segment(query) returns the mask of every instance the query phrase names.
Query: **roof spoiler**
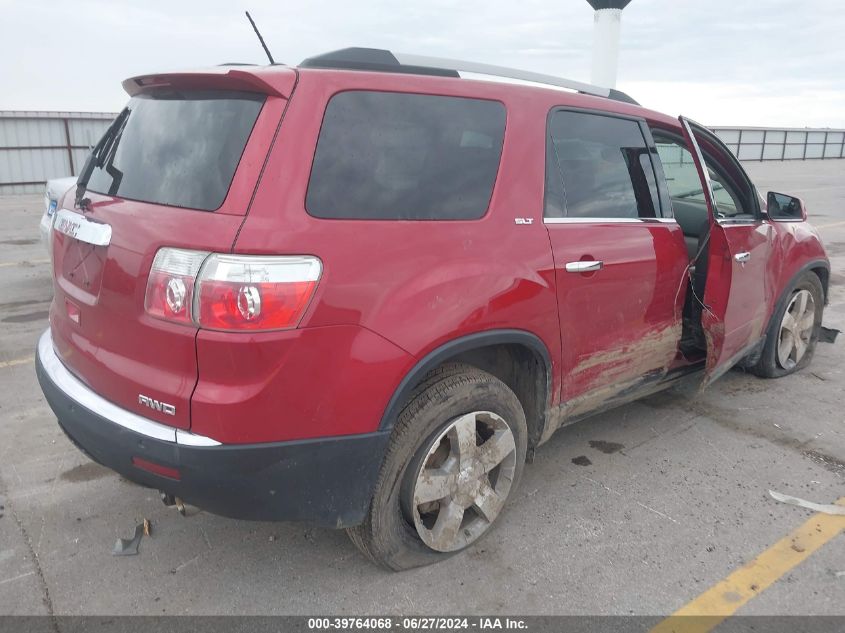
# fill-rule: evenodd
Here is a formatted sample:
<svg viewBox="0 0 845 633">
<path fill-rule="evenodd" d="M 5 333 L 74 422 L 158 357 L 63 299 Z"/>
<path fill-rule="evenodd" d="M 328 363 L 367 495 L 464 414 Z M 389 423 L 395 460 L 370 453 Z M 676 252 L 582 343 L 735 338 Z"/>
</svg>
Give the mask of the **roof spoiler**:
<svg viewBox="0 0 845 633">
<path fill-rule="evenodd" d="M 292 94 L 296 73 L 295 69 L 277 66 L 259 69 L 254 67 L 247 71 L 238 67 L 222 66 L 216 68 L 193 71 L 169 72 L 132 77 L 123 81 L 122 86 L 129 95 L 133 96 L 150 89 L 171 87 L 189 89 L 215 89 L 238 90 L 262 93 L 287 98 Z M 279 72 L 283 69 L 289 72 Z"/>
</svg>

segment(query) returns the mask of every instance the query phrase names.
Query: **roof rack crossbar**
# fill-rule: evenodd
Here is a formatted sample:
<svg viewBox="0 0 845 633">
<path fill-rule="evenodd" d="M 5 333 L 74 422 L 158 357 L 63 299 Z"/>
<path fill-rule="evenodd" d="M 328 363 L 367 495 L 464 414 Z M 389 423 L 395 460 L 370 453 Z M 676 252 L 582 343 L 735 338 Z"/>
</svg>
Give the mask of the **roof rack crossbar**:
<svg viewBox="0 0 845 633">
<path fill-rule="evenodd" d="M 446 68 L 464 72 L 495 76 L 556 86 L 595 96 L 606 98 L 611 97 L 611 89 L 545 74 L 494 65 L 445 58 L 399 53 L 394 53 L 395 57 L 401 64 L 432 68 Z"/>
</svg>

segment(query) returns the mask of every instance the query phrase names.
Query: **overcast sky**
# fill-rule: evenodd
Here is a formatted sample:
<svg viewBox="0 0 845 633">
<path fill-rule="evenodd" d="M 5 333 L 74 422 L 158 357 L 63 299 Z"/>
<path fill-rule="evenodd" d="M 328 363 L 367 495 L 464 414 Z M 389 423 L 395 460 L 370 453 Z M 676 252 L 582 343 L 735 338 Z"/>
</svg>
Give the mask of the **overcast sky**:
<svg viewBox="0 0 845 633">
<path fill-rule="evenodd" d="M 265 63 L 264 55 L 242 12 L 249 8 L 277 61 L 294 64 L 314 54 L 348 46 L 366 46 L 504 65 L 589 81 L 593 12 L 585 0 L 431 0 L 424 2 L 373 0 L 286 1 L 256 0 L 147 0 L 143 2 L 112 0 L 0 0 L 0 109 L 117 111 L 126 99 L 119 82 L 135 74 L 237 61 Z M 838 0 L 634 0 L 623 13 L 618 86 L 646 106 L 672 114 L 682 113 L 709 125 L 766 125 L 845 127 L 845 2 Z"/>
</svg>

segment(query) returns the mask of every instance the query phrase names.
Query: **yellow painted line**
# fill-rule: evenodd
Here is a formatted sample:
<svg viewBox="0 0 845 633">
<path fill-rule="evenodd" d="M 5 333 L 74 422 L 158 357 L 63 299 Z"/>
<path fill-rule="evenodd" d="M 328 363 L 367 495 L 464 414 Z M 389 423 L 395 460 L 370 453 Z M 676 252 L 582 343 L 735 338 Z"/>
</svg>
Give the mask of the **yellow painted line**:
<svg viewBox="0 0 845 633">
<path fill-rule="evenodd" d="M 25 260 L 17 262 L 0 262 L 0 268 L 4 267 L 19 266 L 23 266 L 29 264 L 42 264 L 49 263 L 51 259 L 36 259 L 32 260 Z"/>
<path fill-rule="evenodd" d="M 654 627 L 650 633 L 707 633 L 733 614 L 740 608 L 802 562 L 845 529 L 845 517 L 816 513 L 803 524 L 749 562 L 700 595 Z M 845 496 L 835 503 L 845 506 Z"/>
<path fill-rule="evenodd" d="M 19 365 L 26 364 L 34 361 L 34 356 L 30 356 L 22 358 L 7 361 L 0 361 L 0 368 L 4 368 Z"/>
<path fill-rule="evenodd" d="M 827 224 L 819 225 L 814 225 L 817 229 L 834 227 L 839 226 L 845 225 L 845 221 L 840 221 L 842 222 L 836 222 Z"/>
</svg>

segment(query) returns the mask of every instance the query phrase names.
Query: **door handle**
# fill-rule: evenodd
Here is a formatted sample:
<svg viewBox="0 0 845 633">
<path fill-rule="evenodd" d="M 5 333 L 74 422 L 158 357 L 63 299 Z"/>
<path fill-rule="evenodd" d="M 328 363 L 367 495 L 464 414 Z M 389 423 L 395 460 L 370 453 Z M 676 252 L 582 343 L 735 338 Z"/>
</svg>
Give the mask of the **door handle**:
<svg viewBox="0 0 845 633">
<path fill-rule="evenodd" d="M 578 273 L 597 271 L 603 268 L 603 262 L 598 260 L 591 260 L 587 261 L 578 261 L 566 263 L 565 268 L 567 272 Z"/>
<path fill-rule="evenodd" d="M 749 261 L 751 256 L 750 252 L 740 252 L 742 253 L 737 253 L 734 257 L 735 260 L 740 263 L 745 263 Z"/>
</svg>

